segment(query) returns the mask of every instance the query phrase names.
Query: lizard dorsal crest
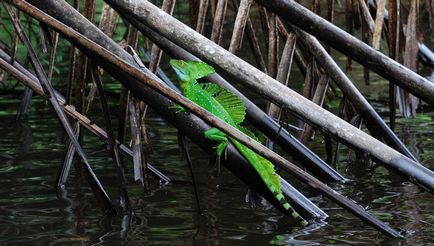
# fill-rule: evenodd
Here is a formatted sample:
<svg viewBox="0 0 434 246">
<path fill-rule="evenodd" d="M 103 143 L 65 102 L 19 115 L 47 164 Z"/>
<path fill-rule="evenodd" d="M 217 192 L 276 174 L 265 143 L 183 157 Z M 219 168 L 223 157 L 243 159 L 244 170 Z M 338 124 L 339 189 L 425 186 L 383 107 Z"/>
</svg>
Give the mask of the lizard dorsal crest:
<svg viewBox="0 0 434 246">
<path fill-rule="evenodd" d="M 235 124 L 238 125 L 243 122 L 245 118 L 246 108 L 243 102 L 239 97 L 215 84 L 209 83 L 205 83 L 207 84 L 203 84 L 204 91 L 214 97 L 217 102 L 224 108 Z"/>
</svg>

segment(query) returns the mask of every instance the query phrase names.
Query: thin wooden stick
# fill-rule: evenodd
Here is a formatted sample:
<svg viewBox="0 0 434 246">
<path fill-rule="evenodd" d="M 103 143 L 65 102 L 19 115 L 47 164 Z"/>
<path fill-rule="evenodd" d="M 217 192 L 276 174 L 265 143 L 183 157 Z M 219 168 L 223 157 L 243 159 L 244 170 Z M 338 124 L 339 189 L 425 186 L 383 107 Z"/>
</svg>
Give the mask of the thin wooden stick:
<svg viewBox="0 0 434 246">
<path fill-rule="evenodd" d="M 229 52 L 234 53 L 240 48 L 241 48 L 242 38 L 243 40 L 243 35 L 247 20 L 249 17 L 249 12 L 251 4 L 253 0 L 241 0 L 238 10 L 233 30 L 231 41 L 230 40 Z M 232 0 L 235 1 L 237 0 Z"/>
<path fill-rule="evenodd" d="M 288 80 L 290 73 L 292 65 L 293 57 L 295 49 L 296 43 L 296 35 L 292 33 L 291 33 L 287 39 L 284 48 L 278 70 L 276 78 L 276 80 L 287 86 L 288 86 Z M 280 119 L 281 112 L 281 108 L 276 105 L 272 103 L 270 103 L 267 113 L 269 116 L 277 121 L 281 120 Z"/>
<path fill-rule="evenodd" d="M 211 36 L 211 40 L 216 43 L 220 45 L 223 30 L 224 20 L 226 13 L 227 6 L 228 2 L 228 0 L 218 0 L 216 11 L 214 18 Z"/>
<path fill-rule="evenodd" d="M 149 65 L 149 70 L 153 72 L 155 72 L 157 68 L 159 65 L 161 59 L 162 53 L 161 49 L 155 44 L 153 44 L 151 51 L 151 59 Z M 163 0 L 162 6 L 161 9 L 171 15 L 173 14 L 173 12 L 176 2 L 176 0 Z"/>
<path fill-rule="evenodd" d="M 207 11 L 208 10 L 209 0 L 200 0 L 197 22 L 196 27 L 196 31 L 202 34 L 203 34 L 205 23 Z"/>
</svg>

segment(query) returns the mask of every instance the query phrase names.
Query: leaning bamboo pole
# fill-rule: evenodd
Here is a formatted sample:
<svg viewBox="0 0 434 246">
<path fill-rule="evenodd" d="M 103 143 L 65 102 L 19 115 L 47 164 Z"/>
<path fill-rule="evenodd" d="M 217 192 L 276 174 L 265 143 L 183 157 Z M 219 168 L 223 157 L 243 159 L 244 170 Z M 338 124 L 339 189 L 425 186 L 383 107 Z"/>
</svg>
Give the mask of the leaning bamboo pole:
<svg viewBox="0 0 434 246">
<path fill-rule="evenodd" d="M 114 54 L 106 48 L 115 48 L 116 44 L 106 41 L 103 46 L 94 42 L 71 28 L 70 28 L 24 1 L 16 0 L 6 0 L 21 10 L 58 31 L 76 45 L 82 49 L 86 50 L 88 55 L 103 66 L 109 72 L 113 72 L 113 69 L 117 68 L 122 70 L 122 74 L 114 75 L 121 81 L 133 92 L 138 96 L 147 100 L 151 100 L 147 94 L 153 92 L 148 89 L 144 95 L 143 93 L 148 86 L 157 92 L 172 100 L 210 124 L 216 127 L 222 131 L 271 161 L 280 167 L 285 169 L 295 177 L 332 200 L 384 234 L 392 237 L 403 238 L 402 234 L 379 220 L 368 213 L 361 207 L 332 189 L 264 146 L 216 117 L 168 87 L 153 74 L 148 71 L 145 67 L 140 67 L 137 65 L 130 65 L 133 61 L 131 57 L 127 56 L 118 49 Z M 80 31 L 89 37 L 96 38 L 97 34 L 101 35 L 98 29 L 93 29 L 93 25 L 80 18 L 79 14 L 64 1 L 45 0 L 47 1 L 35 1 L 34 4 L 58 18 L 65 18 L 67 24 L 73 25 Z M 170 111 L 173 113 L 174 109 L 168 109 L 169 104 L 163 104 L 155 105 L 159 113 Z M 140 81 L 139 83 L 128 83 L 128 78 L 134 78 Z M 189 125 L 186 131 L 197 130 L 192 128 L 195 125 Z"/>
<path fill-rule="evenodd" d="M 236 56 L 196 32 L 181 22 L 165 13 L 148 1 L 142 0 L 129 1 L 125 0 L 107 0 L 105 1 L 122 15 L 130 15 L 175 43 L 215 67 L 220 71 L 229 75 L 260 95 L 289 110 L 308 122 L 355 148 L 367 154 L 387 167 L 402 175 L 407 179 L 425 189 L 434 192 L 434 172 L 414 161 L 355 127 L 310 101 L 289 88 L 283 85 Z"/>
</svg>

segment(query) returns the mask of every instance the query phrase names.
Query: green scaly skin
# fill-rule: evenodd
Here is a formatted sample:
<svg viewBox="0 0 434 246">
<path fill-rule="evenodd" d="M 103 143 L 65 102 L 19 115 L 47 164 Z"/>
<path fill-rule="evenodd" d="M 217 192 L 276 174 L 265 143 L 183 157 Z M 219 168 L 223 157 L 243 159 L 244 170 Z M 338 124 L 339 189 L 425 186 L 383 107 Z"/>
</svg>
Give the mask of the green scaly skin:
<svg viewBox="0 0 434 246">
<path fill-rule="evenodd" d="M 171 60 L 170 63 L 179 78 L 180 86 L 184 96 L 232 126 L 243 132 L 258 141 L 255 135 L 238 124 L 243 122 L 245 115 L 245 105 L 238 97 L 215 84 L 209 83 L 198 84 L 197 79 L 205 77 L 215 72 L 213 68 L 205 63 L 201 62 L 175 60 Z M 282 205 L 286 209 L 292 211 L 291 216 L 300 221 L 303 225 L 307 225 L 307 221 L 302 218 L 288 203 L 285 199 L 282 192 L 279 177 L 275 172 L 273 164 L 236 140 L 227 137 L 226 134 L 215 128 L 211 128 L 204 133 L 206 138 L 219 142 L 216 152 L 219 161 L 230 140 L 238 150 L 248 161 L 260 176 L 268 188 Z"/>
</svg>

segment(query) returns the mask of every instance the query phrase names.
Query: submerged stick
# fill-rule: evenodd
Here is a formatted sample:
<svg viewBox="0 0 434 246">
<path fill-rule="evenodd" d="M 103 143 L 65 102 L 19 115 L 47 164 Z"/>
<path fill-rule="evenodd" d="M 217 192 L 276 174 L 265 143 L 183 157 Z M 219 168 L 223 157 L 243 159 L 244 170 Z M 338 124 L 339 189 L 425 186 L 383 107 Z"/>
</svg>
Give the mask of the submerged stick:
<svg viewBox="0 0 434 246">
<path fill-rule="evenodd" d="M 136 78 L 156 91 L 172 100 L 210 124 L 216 127 L 231 137 L 235 139 L 276 164 L 290 173 L 295 177 L 308 185 L 322 194 L 328 197 L 364 221 L 385 234 L 392 237 L 400 238 L 404 237 L 400 233 L 368 213 L 361 207 L 305 172 L 282 157 L 278 155 L 233 127 L 227 124 L 202 108 L 197 106 L 189 100 L 166 86 L 154 75 L 150 73 L 145 74 L 146 69 L 140 70 L 123 59 L 78 33 L 75 30 L 68 28 L 56 20 L 48 16 L 24 2 L 17 0 L 6 0 L 17 7 L 60 32 L 69 39 L 80 44 L 80 46 L 93 51 L 93 55 L 103 59 L 113 66 Z"/>
</svg>

